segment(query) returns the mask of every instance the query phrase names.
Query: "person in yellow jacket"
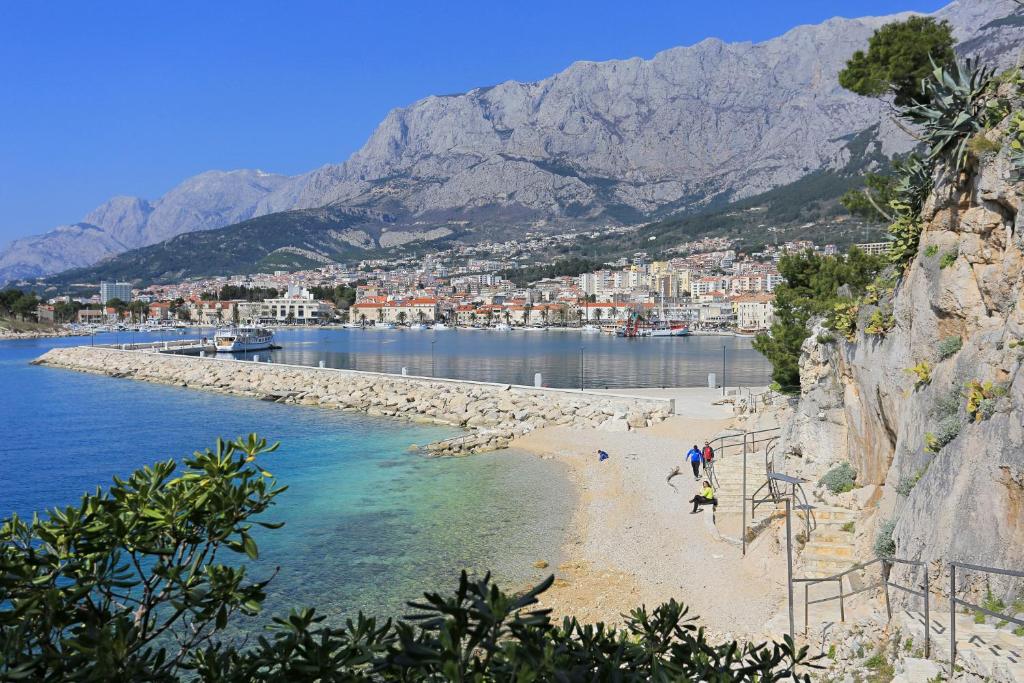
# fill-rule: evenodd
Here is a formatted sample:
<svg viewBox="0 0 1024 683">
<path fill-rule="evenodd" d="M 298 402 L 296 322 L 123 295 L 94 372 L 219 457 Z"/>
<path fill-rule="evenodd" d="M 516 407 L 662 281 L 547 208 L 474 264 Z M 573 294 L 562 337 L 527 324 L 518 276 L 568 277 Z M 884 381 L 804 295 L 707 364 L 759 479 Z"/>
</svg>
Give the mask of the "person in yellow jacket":
<svg viewBox="0 0 1024 683">
<path fill-rule="evenodd" d="M 689 502 L 693 503 L 693 508 L 690 514 L 697 514 L 701 505 L 711 504 L 715 510 L 717 507 L 717 500 L 715 497 L 715 493 L 709 481 L 705 480 L 703 483 L 703 487 L 700 493 L 692 498 Z"/>
</svg>

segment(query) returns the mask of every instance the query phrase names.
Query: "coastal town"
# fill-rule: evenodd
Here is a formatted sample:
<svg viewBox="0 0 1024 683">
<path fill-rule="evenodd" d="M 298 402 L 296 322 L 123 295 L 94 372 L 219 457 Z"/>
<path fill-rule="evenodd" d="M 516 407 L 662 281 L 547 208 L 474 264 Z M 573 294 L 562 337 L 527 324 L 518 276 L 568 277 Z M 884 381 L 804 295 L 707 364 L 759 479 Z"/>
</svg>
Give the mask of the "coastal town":
<svg viewBox="0 0 1024 683">
<path fill-rule="evenodd" d="M 233 275 L 142 287 L 126 282 L 102 282 L 86 296 L 59 295 L 40 302 L 35 313 L 40 323 L 99 327 L 124 324 L 153 327 L 194 325 L 215 326 L 248 322 L 265 325 L 313 325 L 344 324 L 361 327 L 447 326 L 489 328 L 585 327 L 613 331 L 632 321 L 647 324 L 680 324 L 689 329 L 753 334 L 771 328 L 775 287 L 783 280 L 776 266 L 782 255 L 811 251 L 825 256 L 837 253 L 836 245 L 818 245 L 808 241 L 792 241 L 754 253 L 738 252 L 729 238 L 708 238 L 678 246 L 672 258 L 652 259 L 643 251 L 582 272 L 524 280 L 523 253 L 537 257 L 537 247 L 552 248 L 563 236 L 543 238 L 548 244 L 524 246 L 517 241 L 460 246 L 416 259 L 366 260 L 353 264 L 330 264 L 307 270 Z M 884 251 L 889 243 L 857 245 L 869 254 Z M 559 260 L 538 268 L 558 272 Z"/>
</svg>

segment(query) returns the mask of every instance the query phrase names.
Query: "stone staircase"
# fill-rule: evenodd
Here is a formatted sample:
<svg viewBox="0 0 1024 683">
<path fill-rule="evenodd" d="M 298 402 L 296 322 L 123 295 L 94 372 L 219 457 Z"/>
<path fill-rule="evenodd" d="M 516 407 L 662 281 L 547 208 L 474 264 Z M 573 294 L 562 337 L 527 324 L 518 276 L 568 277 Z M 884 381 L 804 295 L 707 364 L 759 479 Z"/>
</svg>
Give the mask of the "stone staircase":
<svg viewBox="0 0 1024 683">
<path fill-rule="evenodd" d="M 829 576 L 843 572 L 855 564 L 854 532 L 847 525 L 854 524 L 860 515 L 858 511 L 837 507 L 822 507 L 813 509 L 813 517 L 815 524 L 808 540 L 803 546 L 799 559 L 803 576 L 815 578 Z M 794 534 L 804 533 L 804 512 L 798 511 L 794 524 Z"/>
<path fill-rule="evenodd" d="M 732 514 L 741 515 L 743 504 L 743 462 L 742 455 L 731 455 L 717 459 L 715 463 L 715 477 L 717 481 L 716 496 L 719 502 L 718 510 L 719 514 Z M 747 454 L 747 496 L 751 495 L 766 479 L 764 457 L 763 453 Z"/>
<path fill-rule="evenodd" d="M 999 628 L 990 623 L 976 624 L 972 614 L 957 613 L 956 618 L 957 652 L 957 665 L 966 672 L 985 679 L 1002 683 L 1024 683 L 1024 638 L 1012 634 L 1012 624 Z M 929 624 L 933 660 L 944 662 L 944 670 L 948 671 L 950 641 L 948 605 L 944 609 L 933 604 Z M 893 620 L 905 636 L 912 635 L 915 644 L 923 643 L 925 623 L 923 612 L 909 611 L 894 611 Z"/>
</svg>

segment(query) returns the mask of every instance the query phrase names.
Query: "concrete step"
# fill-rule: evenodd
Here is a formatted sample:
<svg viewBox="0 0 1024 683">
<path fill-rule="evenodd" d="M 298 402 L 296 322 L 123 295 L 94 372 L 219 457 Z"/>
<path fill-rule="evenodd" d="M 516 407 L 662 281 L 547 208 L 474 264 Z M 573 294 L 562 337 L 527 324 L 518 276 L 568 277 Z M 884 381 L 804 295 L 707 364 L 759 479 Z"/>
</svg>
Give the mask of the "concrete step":
<svg viewBox="0 0 1024 683">
<path fill-rule="evenodd" d="M 841 526 L 834 526 L 830 527 L 820 525 L 811 532 L 811 542 L 819 541 L 833 543 L 840 543 L 853 546 L 854 541 L 854 533 L 849 531 L 842 530 Z"/>
<path fill-rule="evenodd" d="M 829 557 L 822 557 L 804 554 L 800 559 L 800 565 L 806 575 L 818 577 L 825 577 L 840 573 L 848 569 L 856 563 L 849 560 L 838 559 Z"/>
<path fill-rule="evenodd" d="M 851 560 L 854 556 L 854 545 L 847 543 L 816 540 L 812 534 L 811 540 L 804 547 L 803 552 L 803 556 L 807 557 L 835 559 L 842 560 Z"/>
<path fill-rule="evenodd" d="M 812 512 L 815 520 L 819 522 L 838 521 L 843 523 L 851 521 L 856 521 L 860 516 L 860 512 L 845 508 L 826 506 L 816 507 Z M 797 514 L 804 514 L 801 510 Z"/>
</svg>

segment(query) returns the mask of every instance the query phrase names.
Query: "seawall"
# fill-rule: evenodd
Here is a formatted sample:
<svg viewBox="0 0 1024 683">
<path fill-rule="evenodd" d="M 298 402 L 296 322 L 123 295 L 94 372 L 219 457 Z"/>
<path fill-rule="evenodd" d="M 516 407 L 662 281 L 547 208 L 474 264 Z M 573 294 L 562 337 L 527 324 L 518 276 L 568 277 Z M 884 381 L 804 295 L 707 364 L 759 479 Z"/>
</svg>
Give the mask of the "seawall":
<svg viewBox="0 0 1024 683">
<path fill-rule="evenodd" d="M 436 454 L 458 454 L 502 448 L 516 437 L 543 426 L 560 425 L 620 432 L 661 422 L 674 411 L 673 400 L 479 382 L 245 361 L 216 357 L 195 357 L 97 347 L 85 346 L 53 349 L 35 360 L 35 364 L 275 401 L 357 411 L 371 415 L 395 417 L 460 426 L 473 431 L 463 436 L 428 446 Z"/>
</svg>

